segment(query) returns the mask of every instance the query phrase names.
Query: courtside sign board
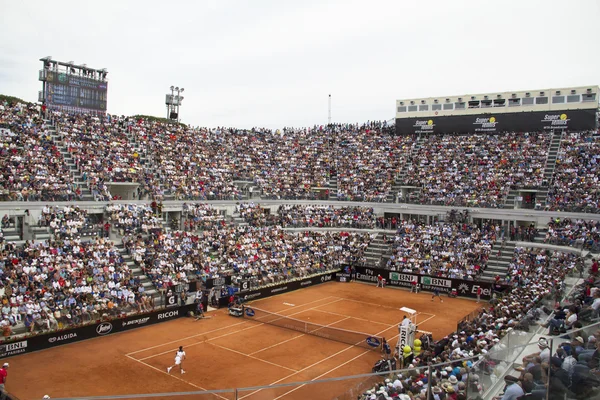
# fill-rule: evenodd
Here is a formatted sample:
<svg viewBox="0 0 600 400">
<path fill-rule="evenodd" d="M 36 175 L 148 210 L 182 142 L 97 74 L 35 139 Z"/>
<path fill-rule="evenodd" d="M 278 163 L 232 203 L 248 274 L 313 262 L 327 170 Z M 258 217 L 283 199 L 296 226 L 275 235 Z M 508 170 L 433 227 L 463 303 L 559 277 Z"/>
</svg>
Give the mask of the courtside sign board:
<svg viewBox="0 0 600 400">
<path fill-rule="evenodd" d="M 108 335 L 175 319 L 187 315 L 188 312 L 194 310 L 196 306 L 194 303 L 186 306 L 162 309 L 148 313 L 132 315 L 122 319 L 115 319 L 98 322 L 76 328 L 27 337 L 9 342 L 6 342 L 0 345 L 0 359 L 50 348 L 57 346 Z"/>
<path fill-rule="evenodd" d="M 386 284 L 392 286 L 408 288 L 412 288 L 414 282 L 419 283 L 421 290 L 432 292 L 436 290 L 442 293 L 449 293 L 453 290 L 456 290 L 457 294 L 464 297 L 477 298 L 477 292 L 478 288 L 482 289 L 482 298 L 487 299 L 491 298 L 494 291 L 503 292 L 507 287 L 504 285 L 497 285 L 492 282 L 467 280 L 435 277 L 408 273 L 391 271 L 377 268 L 360 267 L 356 267 L 356 281 L 376 283 L 379 274 L 386 279 Z"/>
</svg>

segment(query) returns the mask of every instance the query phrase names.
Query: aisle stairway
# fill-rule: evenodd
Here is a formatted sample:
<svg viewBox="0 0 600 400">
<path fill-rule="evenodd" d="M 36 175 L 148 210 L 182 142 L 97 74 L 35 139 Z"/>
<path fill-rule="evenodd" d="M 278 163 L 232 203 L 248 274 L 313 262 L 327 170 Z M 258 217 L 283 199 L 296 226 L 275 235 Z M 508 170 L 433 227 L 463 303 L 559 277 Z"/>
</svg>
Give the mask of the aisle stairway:
<svg viewBox="0 0 600 400">
<path fill-rule="evenodd" d="M 123 244 L 117 244 L 116 246 L 119 252 L 135 277 L 139 278 L 145 290 L 146 294 L 153 297 L 156 305 L 161 301 L 160 294 L 151 281 L 148 277 L 127 252 Z"/>
<path fill-rule="evenodd" d="M 493 281 L 495 276 L 505 277 L 508 271 L 509 265 L 513 257 L 515 247 L 515 242 L 505 242 L 504 248 L 501 249 L 502 245 L 500 241 L 495 241 L 492 251 L 488 260 L 488 265 L 482 274 L 481 279 L 485 281 Z M 500 250 L 500 255 L 497 254 Z"/>
<path fill-rule="evenodd" d="M 380 267 L 384 261 L 384 259 L 386 263 L 392 249 L 391 245 L 384 242 L 382 234 L 378 233 L 376 237 L 372 239 L 369 245 L 365 251 L 365 256 L 367 260 L 368 265 L 374 268 Z M 387 258 L 384 257 L 387 255 Z"/>
</svg>

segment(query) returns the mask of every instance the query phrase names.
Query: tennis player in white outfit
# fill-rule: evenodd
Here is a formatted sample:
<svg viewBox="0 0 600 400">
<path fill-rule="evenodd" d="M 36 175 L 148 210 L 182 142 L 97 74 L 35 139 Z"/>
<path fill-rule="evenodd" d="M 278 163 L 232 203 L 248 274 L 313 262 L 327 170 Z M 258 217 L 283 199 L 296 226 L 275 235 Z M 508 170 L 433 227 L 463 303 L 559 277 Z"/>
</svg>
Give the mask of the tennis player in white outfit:
<svg viewBox="0 0 600 400">
<path fill-rule="evenodd" d="M 182 374 L 186 373 L 183 369 L 182 363 L 186 358 L 186 354 L 181 345 L 179 349 L 176 354 L 175 359 L 175 364 L 167 368 L 167 372 L 170 373 L 171 369 L 176 366 L 179 366 L 180 372 Z"/>
</svg>

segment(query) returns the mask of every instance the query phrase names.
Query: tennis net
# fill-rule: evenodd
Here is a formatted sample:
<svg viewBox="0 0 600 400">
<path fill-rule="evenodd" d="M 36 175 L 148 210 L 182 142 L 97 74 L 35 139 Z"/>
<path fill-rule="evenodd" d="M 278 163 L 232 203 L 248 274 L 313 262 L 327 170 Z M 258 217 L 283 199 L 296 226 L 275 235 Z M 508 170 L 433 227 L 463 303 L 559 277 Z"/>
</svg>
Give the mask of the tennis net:
<svg viewBox="0 0 600 400">
<path fill-rule="evenodd" d="M 258 322 L 272 325 L 335 341 L 372 350 L 379 350 L 382 342 L 382 337 L 366 333 L 342 329 L 324 325 L 317 324 L 300 320 L 254 307 L 249 307 L 245 306 L 242 313 L 244 318 Z"/>
</svg>

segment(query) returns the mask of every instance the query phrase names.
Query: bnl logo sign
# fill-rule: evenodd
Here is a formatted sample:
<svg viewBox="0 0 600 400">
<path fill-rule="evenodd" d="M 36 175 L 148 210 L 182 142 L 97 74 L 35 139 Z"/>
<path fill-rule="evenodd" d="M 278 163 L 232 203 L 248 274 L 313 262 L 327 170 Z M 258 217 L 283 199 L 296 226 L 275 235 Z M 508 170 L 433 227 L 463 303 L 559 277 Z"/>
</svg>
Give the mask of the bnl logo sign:
<svg viewBox="0 0 600 400">
<path fill-rule="evenodd" d="M 452 286 L 452 282 L 450 280 L 435 278 L 427 276 L 423 276 L 421 280 L 423 285 L 437 286 L 450 288 Z"/>
</svg>

